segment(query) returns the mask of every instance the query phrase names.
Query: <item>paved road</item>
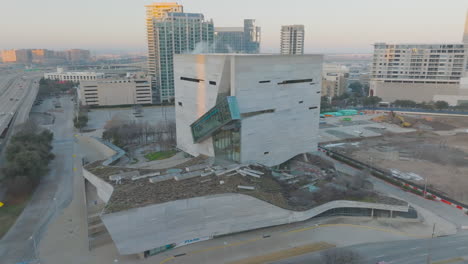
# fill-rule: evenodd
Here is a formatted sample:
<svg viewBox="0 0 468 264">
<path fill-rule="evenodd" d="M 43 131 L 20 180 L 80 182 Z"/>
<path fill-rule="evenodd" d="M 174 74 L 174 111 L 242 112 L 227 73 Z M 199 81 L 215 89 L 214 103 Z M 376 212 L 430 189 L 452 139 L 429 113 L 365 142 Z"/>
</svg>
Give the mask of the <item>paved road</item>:
<svg viewBox="0 0 468 264">
<path fill-rule="evenodd" d="M 418 206 L 430 211 L 433 213 L 449 222 L 453 223 L 458 229 L 462 226 L 468 226 L 468 216 L 461 211 L 453 207 L 440 202 L 428 200 L 390 185 L 383 181 L 374 177 L 370 177 L 369 180 L 374 184 L 374 188 L 378 191 L 404 200 L 408 202 L 412 205 Z M 361 173 L 361 171 L 342 163 L 336 161 L 330 158 L 324 154 L 320 152 L 321 156 L 334 162 L 336 169 L 345 173 L 353 175 L 356 173 Z"/>
<path fill-rule="evenodd" d="M 417 264 L 426 263 L 430 251 L 432 263 L 468 263 L 468 235 L 461 236 L 441 237 L 432 240 L 428 239 L 405 241 L 385 242 L 379 243 L 365 244 L 347 247 L 347 248 L 357 252 L 364 257 L 364 263 L 374 264 L 380 261 L 384 261 L 388 263 L 409 264 Z M 320 253 L 312 253 L 272 263 L 276 264 L 285 264 L 320 263 Z"/>
<path fill-rule="evenodd" d="M 54 131 L 53 151 L 56 157 L 50 164 L 50 172 L 42 180 L 32 197 L 30 202 L 18 219 L 16 223 L 2 239 L 0 242 L 0 263 L 13 264 L 22 261 L 30 260 L 35 258 L 34 244 L 39 242 L 50 221 L 56 216 L 56 213 L 69 204 L 73 196 L 72 185 L 73 163 L 74 143 L 72 117 L 73 113 L 73 104 L 67 96 L 60 99 L 64 109 L 63 113 L 58 112 L 54 113 L 56 117 L 56 121 L 50 128 Z M 34 240 L 29 238 L 34 236 Z"/>
</svg>

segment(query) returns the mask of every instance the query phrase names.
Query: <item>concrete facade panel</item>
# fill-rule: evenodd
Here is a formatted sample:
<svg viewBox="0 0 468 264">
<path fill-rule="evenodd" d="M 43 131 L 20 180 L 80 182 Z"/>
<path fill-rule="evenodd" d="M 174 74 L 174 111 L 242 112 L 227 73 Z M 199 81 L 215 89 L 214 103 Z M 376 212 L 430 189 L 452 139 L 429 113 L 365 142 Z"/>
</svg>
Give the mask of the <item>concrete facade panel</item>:
<svg viewBox="0 0 468 264">
<path fill-rule="evenodd" d="M 187 240 L 220 235 L 306 220 L 321 213 L 333 208 L 346 207 L 369 208 L 407 212 L 408 206 L 396 206 L 348 201 L 334 201 L 303 212 L 286 210 L 247 195 L 228 193 L 224 194 L 180 200 L 133 209 L 110 214 L 106 214 L 101 217 L 112 238 L 121 254 L 134 254 L 173 243 L 180 244 Z M 187 208 L 179 210 L 173 208 Z"/>
</svg>

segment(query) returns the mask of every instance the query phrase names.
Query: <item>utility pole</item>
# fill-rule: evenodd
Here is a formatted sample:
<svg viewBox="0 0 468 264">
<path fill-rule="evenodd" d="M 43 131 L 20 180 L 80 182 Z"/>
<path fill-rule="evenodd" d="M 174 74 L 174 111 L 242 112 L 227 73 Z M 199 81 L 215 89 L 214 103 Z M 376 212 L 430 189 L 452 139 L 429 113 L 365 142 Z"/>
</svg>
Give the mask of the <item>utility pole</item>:
<svg viewBox="0 0 468 264">
<path fill-rule="evenodd" d="M 427 264 L 431 264 L 431 255 L 432 245 L 432 241 L 434 237 L 435 233 L 435 229 L 436 223 L 434 223 L 433 228 L 431 239 L 429 241 L 428 253 L 427 260 Z"/>
</svg>

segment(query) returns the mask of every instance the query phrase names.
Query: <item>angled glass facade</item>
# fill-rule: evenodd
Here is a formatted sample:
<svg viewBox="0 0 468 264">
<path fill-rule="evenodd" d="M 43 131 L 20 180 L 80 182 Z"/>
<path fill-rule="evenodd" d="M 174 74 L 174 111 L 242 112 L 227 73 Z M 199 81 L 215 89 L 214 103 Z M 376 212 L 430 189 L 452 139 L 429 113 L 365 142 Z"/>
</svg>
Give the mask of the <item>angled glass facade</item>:
<svg viewBox="0 0 468 264">
<path fill-rule="evenodd" d="M 191 129 L 194 142 L 196 143 L 200 142 L 209 137 L 214 133 L 219 130 L 224 126 L 230 123 L 231 121 L 240 119 L 240 115 L 237 103 L 236 97 L 228 96 L 223 100 L 207 112 L 197 120 L 191 125 Z"/>
</svg>

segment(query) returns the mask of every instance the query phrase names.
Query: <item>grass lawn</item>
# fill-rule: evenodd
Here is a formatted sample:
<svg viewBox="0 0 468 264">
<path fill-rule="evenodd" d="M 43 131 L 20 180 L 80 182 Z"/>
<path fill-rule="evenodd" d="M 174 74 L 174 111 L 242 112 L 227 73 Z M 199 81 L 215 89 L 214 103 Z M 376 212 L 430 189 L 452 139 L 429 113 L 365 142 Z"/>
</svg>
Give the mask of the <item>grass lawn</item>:
<svg viewBox="0 0 468 264">
<path fill-rule="evenodd" d="M 21 213 L 28 203 L 29 199 L 29 196 L 24 198 L 19 201 L 15 201 L 15 203 L 9 205 L 9 203 L 4 201 L 2 201 L 6 204 L 2 207 L 0 207 L 0 238 L 4 236 L 3 235 L 7 233 L 10 228 L 15 222 L 17 218 Z"/>
<path fill-rule="evenodd" d="M 144 157 L 149 161 L 160 160 L 169 158 L 173 156 L 178 152 L 174 150 L 170 150 L 168 151 L 152 152 L 145 155 Z"/>
</svg>

